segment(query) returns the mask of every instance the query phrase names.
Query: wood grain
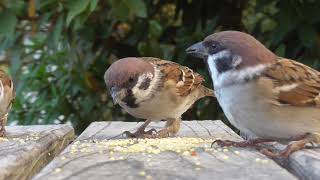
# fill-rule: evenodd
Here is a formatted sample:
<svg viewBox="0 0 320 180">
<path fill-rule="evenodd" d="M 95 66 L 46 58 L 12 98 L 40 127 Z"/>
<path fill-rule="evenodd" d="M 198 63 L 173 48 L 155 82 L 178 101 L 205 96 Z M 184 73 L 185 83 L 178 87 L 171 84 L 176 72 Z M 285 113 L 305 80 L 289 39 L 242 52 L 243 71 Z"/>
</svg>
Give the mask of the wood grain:
<svg viewBox="0 0 320 180">
<path fill-rule="evenodd" d="M 317 147 L 312 147 L 298 151 L 290 155 L 291 156 L 287 159 L 275 159 L 276 162 L 283 167 L 287 169 L 292 173 L 301 179 L 306 180 L 319 180 L 320 178 L 320 151 L 319 146 Z M 282 150 L 287 146 L 279 143 L 272 143 L 271 149 L 278 151 Z"/>
<path fill-rule="evenodd" d="M 218 138 L 226 139 L 241 140 L 241 138 L 220 121 L 183 121 L 180 133 L 178 135 L 181 140 L 188 144 L 183 137 L 191 137 L 205 139 L 209 140 L 209 147 L 206 143 L 201 147 L 190 148 L 190 150 L 182 152 L 178 150 L 163 150 L 149 154 L 147 150 L 154 147 L 138 147 L 146 149 L 139 152 L 131 153 L 129 152 L 125 153 L 123 149 L 128 149 L 139 143 L 143 142 L 147 144 L 152 140 L 132 140 L 132 144 L 128 144 L 121 146 L 112 147 L 111 144 L 125 141 L 121 133 L 126 130 L 134 130 L 142 123 L 126 122 L 96 122 L 91 124 L 77 139 L 73 144 L 68 147 L 39 173 L 33 178 L 37 180 L 51 180 L 88 179 L 92 180 L 99 179 L 247 179 L 297 179 L 292 175 L 273 161 L 267 158 L 254 150 L 249 149 L 210 147 L 211 141 Z M 161 142 L 177 140 L 178 138 L 171 138 L 163 140 L 153 140 L 154 141 L 159 141 L 159 147 L 162 147 Z M 151 128 L 159 128 L 165 124 L 161 122 L 151 124 Z M 169 145 L 168 149 L 183 146 L 183 144 L 178 143 Z"/>
<path fill-rule="evenodd" d="M 38 172 L 47 164 L 70 143 L 70 141 L 74 139 L 74 131 L 72 127 L 68 125 L 47 125 L 45 126 L 39 125 L 35 126 L 10 126 L 6 127 L 7 133 L 7 138 L 0 138 L 0 179 L 9 179 L 18 180 L 31 179 L 32 176 Z"/>
</svg>

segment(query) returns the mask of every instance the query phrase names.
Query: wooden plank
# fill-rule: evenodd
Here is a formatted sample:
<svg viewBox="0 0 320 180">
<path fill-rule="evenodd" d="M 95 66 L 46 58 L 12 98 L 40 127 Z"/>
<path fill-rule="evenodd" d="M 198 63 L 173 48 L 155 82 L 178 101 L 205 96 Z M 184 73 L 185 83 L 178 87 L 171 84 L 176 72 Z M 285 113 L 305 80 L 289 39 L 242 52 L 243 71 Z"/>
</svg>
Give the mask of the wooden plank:
<svg viewBox="0 0 320 180">
<path fill-rule="evenodd" d="M 70 141 L 74 139 L 74 132 L 73 128 L 69 125 L 38 125 L 34 126 L 10 126 L 6 127 L 7 133 L 7 138 L 0 138 L 0 179 L 9 179 L 18 180 L 31 179 L 31 177 L 42 169 L 47 163 L 70 143 Z"/>
<path fill-rule="evenodd" d="M 238 140 L 242 139 L 220 121 L 184 121 L 182 125 L 179 137 L 173 138 L 137 140 L 138 139 L 120 139 L 124 137 L 118 135 L 124 131 L 136 129 L 141 123 L 127 122 L 100 122 L 92 123 L 77 139 L 73 144 L 69 146 L 57 157 L 43 169 L 40 173 L 35 176 L 34 180 L 51 180 L 88 179 L 92 180 L 99 179 L 269 179 L 297 179 L 294 176 L 271 160 L 262 155 L 254 150 L 249 149 L 210 147 L 212 141 L 217 138 Z M 164 122 L 150 124 L 153 128 L 161 128 L 164 124 Z"/>
<path fill-rule="evenodd" d="M 287 169 L 296 176 L 300 179 L 311 180 L 319 180 L 320 178 L 320 151 L 319 146 L 316 145 L 315 147 L 311 147 L 307 149 L 301 150 L 291 154 L 289 158 L 286 158 L 274 159 L 278 164 Z M 277 151 L 279 152 L 287 147 L 287 144 L 282 144 L 274 142 L 272 143 L 266 143 L 265 146 L 273 150 L 273 151 Z M 255 138 L 256 137 L 250 136 L 243 134 L 240 135 L 245 139 L 251 138 Z"/>
<path fill-rule="evenodd" d="M 319 180 L 320 178 L 320 151 L 319 147 L 314 147 L 316 148 L 305 149 L 294 153 L 287 159 L 275 159 L 276 162 L 283 167 L 287 169 L 292 173 L 296 175 L 299 179 L 310 180 Z M 269 148 L 270 146 L 272 150 L 278 151 L 282 150 L 287 146 L 282 144 L 276 143 L 270 143 Z"/>
<path fill-rule="evenodd" d="M 288 166 L 291 170 L 293 172 L 302 179 L 319 180 L 320 178 L 320 149 L 315 150 L 307 149 L 308 150 L 303 150 L 295 153 L 291 155 L 289 159 Z"/>
</svg>

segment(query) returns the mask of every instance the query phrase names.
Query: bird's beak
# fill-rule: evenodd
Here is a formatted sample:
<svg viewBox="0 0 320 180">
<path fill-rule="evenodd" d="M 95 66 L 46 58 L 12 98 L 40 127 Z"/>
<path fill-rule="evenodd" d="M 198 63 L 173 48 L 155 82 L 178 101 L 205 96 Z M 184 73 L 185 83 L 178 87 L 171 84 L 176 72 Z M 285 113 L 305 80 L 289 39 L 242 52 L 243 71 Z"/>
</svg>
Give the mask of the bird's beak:
<svg viewBox="0 0 320 180">
<path fill-rule="evenodd" d="M 112 92 L 110 92 L 113 99 L 113 101 L 114 105 L 118 104 L 118 91 L 119 89 L 115 87 L 112 87 L 110 91 Z"/>
<path fill-rule="evenodd" d="M 203 42 L 199 42 L 195 44 L 194 44 L 186 49 L 186 53 L 191 55 L 202 59 L 206 59 L 208 57 L 208 53 L 204 45 L 203 46 Z"/>
</svg>

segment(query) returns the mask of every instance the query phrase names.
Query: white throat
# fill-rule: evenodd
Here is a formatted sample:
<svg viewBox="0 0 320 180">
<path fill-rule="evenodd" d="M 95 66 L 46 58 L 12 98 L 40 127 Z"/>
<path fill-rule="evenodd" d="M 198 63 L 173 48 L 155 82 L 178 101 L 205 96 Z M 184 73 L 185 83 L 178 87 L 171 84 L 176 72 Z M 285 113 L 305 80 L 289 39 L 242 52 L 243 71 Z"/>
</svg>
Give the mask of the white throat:
<svg viewBox="0 0 320 180">
<path fill-rule="evenodd" d="M 267 66 L 267 65 L 262 64 L 251 67 L 248 67 L 240 70 L 234 69 L 229 70 L 221 73 L 217 70 L 217 67 L 215 61 L 223 60 L 223 57 L 230 56 L 230 51 L 226 50 L 225 50 L 210 56 L 209 55 L 207 60 L 208 66 L 210 70 L 211 76 L 215 89 L 220 88 L 234 84 L 243 82 L 256 76 L 262 73 L 263 71 Z M 240 56 L 235 56 L 233 61 L 235 66 L 239 65 L 240 64 L 242 60 Z"/>
</svg>

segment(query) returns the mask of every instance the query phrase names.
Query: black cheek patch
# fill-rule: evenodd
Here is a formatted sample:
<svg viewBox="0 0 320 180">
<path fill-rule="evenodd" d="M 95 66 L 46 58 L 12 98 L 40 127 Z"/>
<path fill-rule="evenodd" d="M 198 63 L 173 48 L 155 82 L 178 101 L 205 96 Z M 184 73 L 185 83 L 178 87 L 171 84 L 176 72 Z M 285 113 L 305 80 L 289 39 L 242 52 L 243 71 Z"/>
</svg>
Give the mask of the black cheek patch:
<svg viewBox="0 0 320 180">
<path fill-rule="evenodd" d="M 124 101 L 128 107 L 133 108 L 137 108 L 138 106 L 139 105 L 135 103 L 136 99 L 133 95 L 132 90 L 127 90 L 127 96 L 126 96 L 122 99 L 123 103 Z"/>
<path fill-rule="evenodd" d="M 233 57 L 231 56 L 227 56 L 229 57 L 222 57 L 216 60 L 215 62 L 217 69 L 218 72 L 221 73 L 225 72 L 229 70 L 233 69 L 233 63 L 232 65 Z"/>
<path fill-rule="evenodd" d="M 142 82 L 138 88 L 142 90 L 144 90 L 148 89 L 148 88 L 150 85 L 151 79 L 149 78 L 145 78 L 143 82 Z"/>
</svg>

